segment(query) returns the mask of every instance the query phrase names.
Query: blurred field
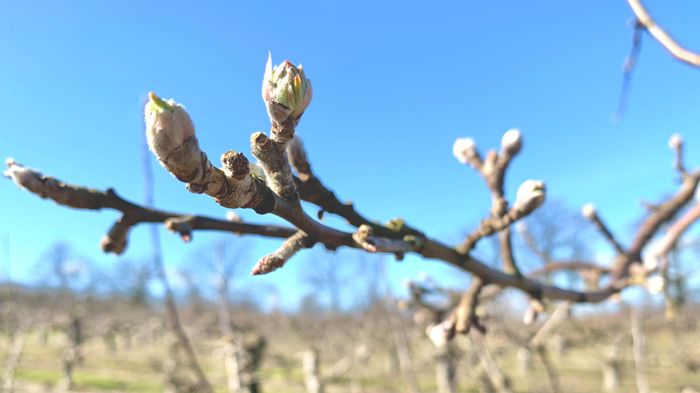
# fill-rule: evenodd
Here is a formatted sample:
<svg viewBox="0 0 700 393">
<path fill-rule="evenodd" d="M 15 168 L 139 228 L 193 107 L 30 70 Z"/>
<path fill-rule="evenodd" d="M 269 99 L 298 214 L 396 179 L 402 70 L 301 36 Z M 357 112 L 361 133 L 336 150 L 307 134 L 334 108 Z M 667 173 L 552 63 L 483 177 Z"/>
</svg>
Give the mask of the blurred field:
<svg viewBox="0 0 700 393">
<path fill-rule="evenodd" d="M 164 379 L 160 364 L 169 356 L 165 337 L 151 341 L 134 339 L 129 348 L 124 340 L 117 337 L 116 351 L 112 352 L 100 337 L 91 337 L 85 343 L 83 349 L 84 361 L 75 370 L 75 392 L 164 392 Z M 692 323 L 681 328 L 673 325 L 657 325 L 647 337 L 648 375 L 653 392 L 680 392 L 683 387 L 693 385 L 700 388 L 700 377 L 697 367 L 700 363 L 700 347 L 697 327 Z M 61 376 L 61 354 L 66 345 L 65 334 L 51 330 L 44 345 L 38 332 L 32 332 L 28 338 L 24 353 L 17 371 L 17 392 L 49 392 L 54 390 Z M 303 342 L 291 332 L 278 329 L 277 334 L 268 334 L 268 355 L 264 361 L 260 376 L 264 392 L 304 392 L 300 359 L 300 353 L 304 348 Z M 572 346 L 561 355 L 551 352 L 560 375 L 563 392 L 597 392 L 601 390 L 601 367 L 605 345 L 592 337 Z M 406 387 L 396 370 L 392 370 L 390 356 L 379 347 L 369 347 L 369 360 L 355 365 L 345 376 L 328 385 L 327 392 L 406 392 Z M 544 370 L 534 355 L 534 370 L 525 378 L 518 370 L 514 346 L 495 335 L 487 338 L 491 352 L 495 354 L 502 369 L 512 380 L 514 392 L 551 392 Z M 197 343 L 197 352 L 209 378 L 221 393 L 225 391 L 226 378 L 217 340 L 198 337 L 196 332 L 191 332 L 193 340 Z M 433 349 L 428 341 L 415 331 L 410 334 L 415 367 L 422 390 L 426 392 L 436 391 L 432 357 Z M 458 368 L 459 392 L 480 392 L 481 386 L 470 368 L 469 355 L 465 354 L 460 360 Z M 634 365 L 631 355 L 631 345 L 626 340 L 623 345 L 621 392 L 635 392 Z M 342 355 L 343 347 L 352 346 L 347 342 L 333 342 L 332 338 L 326 340 L 328 350 L 324 353 L 322 369 Z M 584 326 L 568 325 L 572 337 L 584 331 L 586 324 L 598 324 L 600 320 L 578 322 Z M 4 335 L 0 341 L 2 354 L 7 353 L 9 338 Z M 468 352 L 470 343 L 463 337 L 458 337 L 459 347 Z"/>
</svg>

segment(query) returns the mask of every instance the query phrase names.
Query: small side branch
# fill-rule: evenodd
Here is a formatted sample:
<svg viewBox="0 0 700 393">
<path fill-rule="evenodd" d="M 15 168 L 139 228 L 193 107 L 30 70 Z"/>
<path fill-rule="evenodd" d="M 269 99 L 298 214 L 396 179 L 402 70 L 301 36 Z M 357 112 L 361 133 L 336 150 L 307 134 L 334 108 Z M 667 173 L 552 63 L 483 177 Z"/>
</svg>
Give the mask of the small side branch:
<svg viewBox="0 0 700 393">
<path fill-rule="evenodd" d="M 628 3 L 635 15 L 639 23 L 675 58 L 691 66 L 700 67 L 700 55 L 683 47 L 674 39 L 660 26 L 654 20 L 640 0 L 628 0 Z"/>
</svg>

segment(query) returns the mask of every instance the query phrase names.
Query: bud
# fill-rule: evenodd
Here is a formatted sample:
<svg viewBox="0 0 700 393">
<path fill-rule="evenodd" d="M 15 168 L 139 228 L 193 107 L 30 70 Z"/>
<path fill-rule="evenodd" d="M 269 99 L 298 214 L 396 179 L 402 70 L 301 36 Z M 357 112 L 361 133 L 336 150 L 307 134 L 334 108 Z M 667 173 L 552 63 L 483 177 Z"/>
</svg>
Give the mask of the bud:
<svg viewBox="0 0 700 393">
<path fill-rule="evenodd" d="M 521 132 L 517 129 L 510 129 L 504 134 L 501 140 L 501 146 L 503 151 L 507 154 L 511 156 L 517 154 L 521 150 L 522 146 L 522 141 Z"/>
<path fill-rule="evenodd" d="M 520 187 L 518 188 L 514 208 L 518 210 L 523 214 L 528 214 L 541 205 L 545 199 L 545 185 L 543 181 L 529 179 L 522 183 Z"/>
<path fill-rule="evenodd" d="M 596 215 L 597 214 L 595 205 L 591 203 L 587 203 L 582 207 L 581 212 L 582 216 L 588 220 L 593 220 Z"/>
<path fill-rule="evenodd" d="M 459 138 L 454 142 L 453 149 L 453 154 L 456 159 L 463 164 L 468 164 L 469 160 L 476 156 L 476 146 L 474 140 L 471 138 Z"/>
<path fill-rule="evenodd" d="M 288 60 L 273 68 L 272 63 L 271 55 L 269 55 L 264 76 L 262 88 L 262 97 L 265 103 L 269 115 L 272 122 L 279 123 L 283 123 L 290 118 L 293 119 L 296 124 L 310 103 L 312 96 L 312 90 L 311 81 L 307 79 L 301 65 L 297 68 Z"/>
<path fill-rule="evenodd" d="M 232 222 L 239 223 L 243 221 L 241 217 L 234 211 L 232 210 L 228 210 L 225 215 L 227 221 Z"/>
<path fill-rule="evenodd" d="M 668 145 L 670 149 L 675 150 L 681 149 L 683 144 L 683 140 L 681 135 L 677 133 L 673 133 L 670 137 L 668 141 Z"/>
<path fill-rule="evenodd" d="M 447 344 L 447 339 L 448 335 L 441 323 L 436 325 L 430 326 L 426 329 L 426 333 L 430 339 L 436 347 L 442 347 Z"/>
<path fill-rule="evenodd" d="M 654 295 L 662 293 L 665 287 L 665 279 L 661 276 L 657 275 L 647 279 L 645 284 L 646 288 L 650 294 Z"/>
<path fill-rule="evenodd" d="M 427 335 L 434 345 L 439 348 L 445 346 L 449 340 L 453 339 L 455 332 L 455 328 L 454 324 L 450 321 L 443 321 L 443 322 L 427 327 L 426 332 Z"/>
<path fill-rule="evenodd" d="M 149 92 L 149 102 L 145 106 L 145 117 L 147 137 L 149 148 L 160 158 L 165 158 L 175 149 L 194 136 L 195 133 L 194 126 L 190 117 L 183 106 L 170 99 L 166 101 L 158 97 L 153 92 Z"/>
<path fill-rule="evenodd" d="M 17 186 L 31 191 L 41 189 L 42 187 L 41 180 L 42 174 L 26 167 L 18 163 L 12 158 L 6 158 L 6 164 L 8 169 L 3 172 L 4 176 L 11 179 Z"/>
<path fill-rule="evenodd" d="M 544 306 L 541 301 L 533 298 L 530 299 L 528 307 L 525 312 L 523 318 L 523 323 L 526 325 L 530 325 L 534 323 L 537 319 L 540 313 L 544 311 Z"/>
</svg>

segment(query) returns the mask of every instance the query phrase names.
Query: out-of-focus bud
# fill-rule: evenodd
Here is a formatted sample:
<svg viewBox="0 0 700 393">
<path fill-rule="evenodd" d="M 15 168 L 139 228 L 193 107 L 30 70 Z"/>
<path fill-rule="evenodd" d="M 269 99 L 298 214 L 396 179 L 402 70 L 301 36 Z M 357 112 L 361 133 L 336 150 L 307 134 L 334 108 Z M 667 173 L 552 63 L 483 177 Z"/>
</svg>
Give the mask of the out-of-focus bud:
<svg viewBox="0 0 700 393">
<path fill-rule="evenodd" d="M 629 265 L 629 280 L 630 284 L 636 285 L 640 285 L 646 283 L 647 273 L 644 267 L 641 263 L 636 262 Z"/>
<path fill-rule="evenodd" d="M 228 210 L 226 213 L 226 220 L 231 222 L 235 222 L 237 223 L 242 222 L 242 218 L 234 211 L 232 210 Z"/>
<path fill-rule="evenodd" d="M 659 267 L 660 263 L 659 259 L 660 259 L 663 248 L 666 242 L 662 240 L 651 245 L 648 250 L 645 254 L 643 258 L 643 266 L 646 271 L 652 271 Z"/>
<path fill-rule="evenodd" d="M 544 306 L 541 301 L 535 299 L 531 299 L 527 308 L 523 316 L 523 323 L 526 325 L 530 325 L 534 323 L 537 319 L 540 313 L 544 311 Z"/>
<path fill-rule="evenodd" d="M 683 140 L 681 135 L 677 133 L 673 133 L 670 137 L 668 141 L 668 145 L 670 149 L 675 150 L 681 149 L 683 144 Z"/>
<path fill-rule="evenodd" d="M 421 310 L 418 311 L 414 313 L 412 318 L 414 323 L 418 324 L 420 325 L 424 323 L 427 319 L 426 313 Z"/>
<path fill-rule="evenodd" d="M 507 154 L 511 156 L 517 154 L 521 150 L 522 146 L 522 139 L 521 132 L 517 129 L 509 129 L 503 136 L 501 140 L 501 146 L 503 151 Z"/>
<path fill-rule="evenodd" d="M 520 187 L 518 188 L 516 196 L 516 201 L 514 205 L 514 208 L 520 211 L 523 215 L 528 214 L 538 207 L 544 202 L 546 194 L 545 185 L 543 181 L 529 179 L 522 183 Z"/>
<path fill-rule="evenodd" d="M 170 152 L 194 136 L 195 132 L 194 126 L 190 117 L 183 106 L 170 99 L 166 101 L 160 98 L 151 91 L 149 94 L 149 101 L 146 103 L 144 115 L 146 124 L 147 139 L 149 147 L 159 158 L 164 158 L 168 156 Z"/>
<path fill-rule="evenodd" d="M 581 212 L 582 216 L 586 219 L 589 220 L 593 220 L 597 213 L 595 205 L 591 203 L 587 203 L 582 207 Z"/>
<path fill-rule="evenodd" d="M 476 156 L 476 148 L 475 141 L 471 138 L 458 138 L 455 142 L 453 146 L 453 154 L 456 159 L 463 164 L 467 164 L 472 158 Z"/>
<path fill-rule="evenodd" d="M 302 68 L 301 64 L 297 67 L 292 64 L 289 60 L 286 60 L 279 65 L 274 67 L 272 65 L 271 55 L 269 55 L 265 71 L 262 88 L 262 97 L 266 105 L 268 113 L 272 122 L 279 123 L 283 123 L 291 117 L 296 124 L 310 103 L 312 98 L 312 90 L 311 81 L 307 79 Z"/>
<path fill-rule="evenodd" d="M 665 287 L 665 279 L 661 276 L 658 275 L 650 277 L 646 280 L 645 286 L 648 292 L 653 295 L 659 294 L 663 292 Z"/>
<path fill-rule="evenodd" d="M 41 186 L 41 180 L 42 174 L 18 163 L 12 158 L 6 158 L 6 164 L 8 169 L 3 172 L 4 176 L 9 178 L 19 187 L 29 190 L 34 190 Z"/>
<path fill-rule="evenodd" d="M 436 347 L 444 347 L 450 339 L 451 340 L 454 336 L 455 332 L 454 328 L 454 324 L 448 321 L 446 321 L 436 325 L 428 326 L 426 330 L 426 334 Z"/>
<path fill-rule="evenodd" d="M 528 326 L 533 324 L 536 320 L 539 313 L 532 307 L 528 307 L 525 312 L 523 316 L 523 323 Z"/>
</svg>

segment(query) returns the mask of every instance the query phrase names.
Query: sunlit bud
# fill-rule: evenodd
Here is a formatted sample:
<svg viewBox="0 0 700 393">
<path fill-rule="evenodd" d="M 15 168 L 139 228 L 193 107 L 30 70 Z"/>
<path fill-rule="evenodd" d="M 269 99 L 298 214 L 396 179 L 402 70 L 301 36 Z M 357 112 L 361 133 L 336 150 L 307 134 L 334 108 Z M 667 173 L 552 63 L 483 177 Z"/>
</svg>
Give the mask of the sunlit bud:
<svg viewBox="0 0 700 393">
<path fill-rule="evenodd" d="M 538 207 L 544 202 L 546 189 L 543 181 L 529 179 L 522 183 L 520 187 L 518 188 L 514 208 L 518 210 L 524 214 L 528 214 Z"/>
<path fill-rule="evenodd" d="M 591 203 L 587 203 L 582 207 L 581 212 L 582 216 L 587 219 L 590 220 L 594 219 L 595 215 L 597 214 L 595 205 Z"/>
<path fill-rule="evenodd" d="M 228 210 L 226 213 L 226 220 L 232 222 L 242 222 L 242 218 L 234 211 L 232 210 Z"/>
<path fill-rule="evenodd" d="M 453 154 L 456 159 L 460 162 L 464 164 L 468 163 L 470 159 L 476 155 L 476 146 L 474 140 L 471 138 L 458 138 L 455 142 L 453 146 Z"/>
<path fill-rule="evenodd" d="M 165 158 L 176 148 L 180 146 L 186 141 L 193 137 L 195 133 L 194 126 L 190 117 L 183 106 L 170 99 L 166 101 L 158 97 L 153 92 L 149 92 L 149 100 L 145 106 L 144 116 L 145 116 L 147 138 L 149 147 L 159 158 Z"/>
<path fill-rule="evenodd" d="M 426 334 L 436 347 L 441 347 L 445 346 L 450 339 L 454 336 L 454 324 L 446 321 L 435 325 L 429 326 L 426 330 Z"/>
<path fill-rule="evenodd" d="M 662 238 L 662 240 L 655 243 L 650 246 L 648 251 L 645 254 L 643 260 L 643 266 L 646 271 L 652 271 L 659 266 L 659 260 L 660 256 L 663 252 L 664 247 L 666 242 Z"/>
<path fill-rule="evenodd" d="M 521 150 L 522 146 L 522 139 L 521 132 L 517 129 L 510 129 L 504 134 L 501 140 L 501 147 L 507 154 L 511 155 L 515 155 Z"/>
<path fill-rule="evenodd" d="M 526 325 L 531 325 L 536 321 L 539 314 L 539 313 L 534 307 L 530 306 L 526 309 L 526 310 L 523 316 L 523 323 Z"/>
<path fill-rule="evenodd" d="M 529 302 L 528 308 L 527 308 L 523 317 L 523 324 L 530 325 L 536 321 L 540 313 L 544 311 L 544 306 L 541 301 L 536 299 L 532 298 Z"/>
<path fill-rule="evenodd" d="M 645 285 L 649 293 L 653 295 L 662 293 L 665 287 L 665 279 L 661 276 L 657 275 L 647 279 Z"/>
<path fill-rule="evenodd" d="M 682 136 L 677 133 L 673 133 L 670 137 L 668 141 L 668 145 L 670 149 L 675 150 L 682 148 L 683 142 Z"/>
<path fill-rule="evenodd" d="M 18 186 L 30 190 L 41 189 L 41 180 L 42 174 L 18 163 L 13 158 L 7 158 L 6 161 L 7 168 L 3 173 L 4 176 L 9 178 Z"/>
<path fill-rule="evenodd" d="M 266 105 L 271 121 L 278 123 L 283 123 L 291 117 L 296 123 L 309 105 L 312 97 L 312 90 L 311 81 L 307 79 L 302 68 L 301 64 L 297 67 L 292 64 L 289 60 L 286 60 L 279 65 L 274 67 L 272 65 L 271 55 L 269 55 L 265 71 L 262 88 L 262 97 Z"/>
</svg>

